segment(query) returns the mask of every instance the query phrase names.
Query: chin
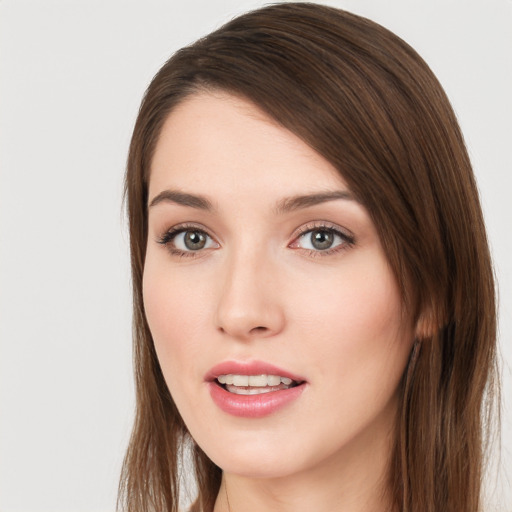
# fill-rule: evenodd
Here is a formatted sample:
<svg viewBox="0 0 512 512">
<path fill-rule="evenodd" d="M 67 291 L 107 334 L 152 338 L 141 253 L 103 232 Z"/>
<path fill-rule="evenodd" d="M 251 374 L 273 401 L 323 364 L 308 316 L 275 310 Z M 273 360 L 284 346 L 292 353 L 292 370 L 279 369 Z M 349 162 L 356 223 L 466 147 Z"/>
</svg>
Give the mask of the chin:
<svg viewBox="0 0 512 512">
<path fill-rule="evenodd" d="M 210 459 L 225 472 L 249 478 L 267 479 L 285 477 L 304 470 L 308 465 L 309 458 L 305 452 L 303 443 L 284 443 L 280 440 L 265 440 L 263 435 L 259 440 L 224 440 L 218 440 L 214 443 L 208 443 L 203 449 Z"/>
<path fill-rule="evenodd" d="M 230 474 L 235 474 L 241 477 L 256 479 L 271 479 L 287 477 L 301 470 L 299 462 L 295 460 L 283 462 L 283 461 L 278 462 L 272 458 L 263 460 L 259 457 L 248 458 L 237 456 L 236 458 L 228 457 L 215 463 L 224 471 Z"/>
</svg>

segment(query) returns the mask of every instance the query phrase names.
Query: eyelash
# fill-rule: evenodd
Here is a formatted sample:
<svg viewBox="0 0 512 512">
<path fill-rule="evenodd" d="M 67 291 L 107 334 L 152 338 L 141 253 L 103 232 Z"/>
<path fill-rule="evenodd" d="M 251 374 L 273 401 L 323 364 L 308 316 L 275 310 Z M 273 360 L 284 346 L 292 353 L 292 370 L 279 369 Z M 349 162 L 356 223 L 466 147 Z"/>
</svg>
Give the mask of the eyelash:
<svg viewBox="0 0 512 512">
<path fill-rule="evenodd" d="M 335 247 L 323 250 L 317 250 L 301 248 L 298 247 L 294 249 L 301 249 L 307 252 L 308 257 L 325 257 L 340 253 L 352 247 L 355 243 L 355 237 L 351 234 L 343 230 L 339 227 L 328 222 L 322 221 L 318 221 L 316 222 L 310 223 L 300 227 L 297 232 L 292 243 L 296 243 L 307 234 L 316 231 L 325 231 L 341 238 L 343 242 L 336 246 Z"/>
<path fill-rule="evenodd" d="M 203 234 L 209 238 L 213 239 L 204 228 L 193 224 L 181 224 L 171 228 L 160 237 L 157 239 L 157 243 L 164 245 L 170 251 L 171 255 L 181 257 L 198 257 L 201 250 L 195 251 L 183 251 L 174 247 L 171 242 L 180 234 L 187 231 L 192 231 Z"/>
<path fill-rule="evenodd" d="M 342 230 L 338 227 L 328 222 L 323 222 L 319 221 L 304 225 L 298 229 L 294 236 L 293 240 L 288 247 L 297 242 L 308 233 L 315 231 L 325 231 L 341 238 L 343 242 L 332 248 L 321 250 L 316 250 L 297 247 L 290 247 L 296 250 L 300 250 L 305 251 L 309 257 L 323 257 L 328 256 L 345 251 L 355 244 L 355 240 L 354 236 Z M 167 231 L 157 239 L 157 243 L 165 246 L 173 256 L 184 257 L 198 257 L 205 250 L 189 251 L 183 251 L 172 246 L 173 240 L 180 234 L 187 231 L 193 231 L 204 235 L 212 240 L 216 240 L 203 228 L 193 224 L 182 224 L 173 227 Z"/>
</svg>

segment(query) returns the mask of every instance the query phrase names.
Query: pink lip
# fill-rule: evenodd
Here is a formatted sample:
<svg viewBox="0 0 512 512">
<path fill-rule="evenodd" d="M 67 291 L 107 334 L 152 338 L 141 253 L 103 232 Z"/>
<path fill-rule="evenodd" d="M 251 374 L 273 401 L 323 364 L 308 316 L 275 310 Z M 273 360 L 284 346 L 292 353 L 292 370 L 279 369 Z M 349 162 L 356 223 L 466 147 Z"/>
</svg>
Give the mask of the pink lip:
<svg viewBox="0 0 512 512">
<path fill-rule="evenodd" d="M 213 401 L 223 411 L 234 416 L 250 418 L 259 418 L 270 414 L 282 408 L 300 396 L 304 390 L 306 385 L 305 379 L 273 365 L 258 361 L 246 362 L 226 361 L 214 367 L 206 374 L 205 379 L 208 383 L 209 391 Z M 277 375 L 289 378 L 301 384 L 292 388 L 256 395 L 239 395 L 229 392 L 219 385 L 215 380 L 218 376 L 227 374 L 250 375 Z"/>
</svg>

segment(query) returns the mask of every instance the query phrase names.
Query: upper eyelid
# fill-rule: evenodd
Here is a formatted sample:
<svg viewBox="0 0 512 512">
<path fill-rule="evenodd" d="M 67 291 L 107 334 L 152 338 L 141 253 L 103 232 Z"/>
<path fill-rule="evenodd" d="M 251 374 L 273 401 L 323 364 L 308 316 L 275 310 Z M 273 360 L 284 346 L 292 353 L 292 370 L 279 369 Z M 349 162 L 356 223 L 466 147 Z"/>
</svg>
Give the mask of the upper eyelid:
<svg viewBox="0 0 512 512">
<path fill-rule="evenodd" d="M 355 238 L 352 232 L 346 228 L 343 227 L 329 221 L 313 221 L 313 222 L 304 224 L 298 228 L 292 236 L 294 240 L 299 237 L 311 231 L 322 229 L 335 231 L 336 232 L 343 236 L 354 240 Z"/>
<path fill-rule="evenodd" d="M 199 231 L 203 232 L 212 238 L 215 239 L 215 238 L 211 233 L 209 229 L 204 226 L 200 224 L 192 223 L 184 222 L 186 223 L 180 223 L 163 230 L 162 237 L 170 233 L 177 234 L 184 231 L 193 230 Z"/>
</svg>

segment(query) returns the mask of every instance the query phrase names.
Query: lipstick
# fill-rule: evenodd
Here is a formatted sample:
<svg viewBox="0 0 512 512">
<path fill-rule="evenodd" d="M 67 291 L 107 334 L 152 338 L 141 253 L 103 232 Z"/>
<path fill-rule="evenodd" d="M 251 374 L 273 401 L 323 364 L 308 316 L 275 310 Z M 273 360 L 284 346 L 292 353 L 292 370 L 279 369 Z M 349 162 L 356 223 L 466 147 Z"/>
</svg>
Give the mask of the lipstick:
<svg viewBox="0 0 512 512">
<path fill-rule="evenodd" d="M 304 378 L 269 363 L 258 361 L 245 362 L 231 361 L 225 361 L 211 369 L 205 376 L 213 402 L 223 411 L 234 416 L 250 418 L 260 418 L 271 414 L 283 408 L 300 397 L 307 384 Z M 242 376 L 251 376 L 248 380 Z M 261 385 L 265 381 L 265 385 Z"/>
</svg>

